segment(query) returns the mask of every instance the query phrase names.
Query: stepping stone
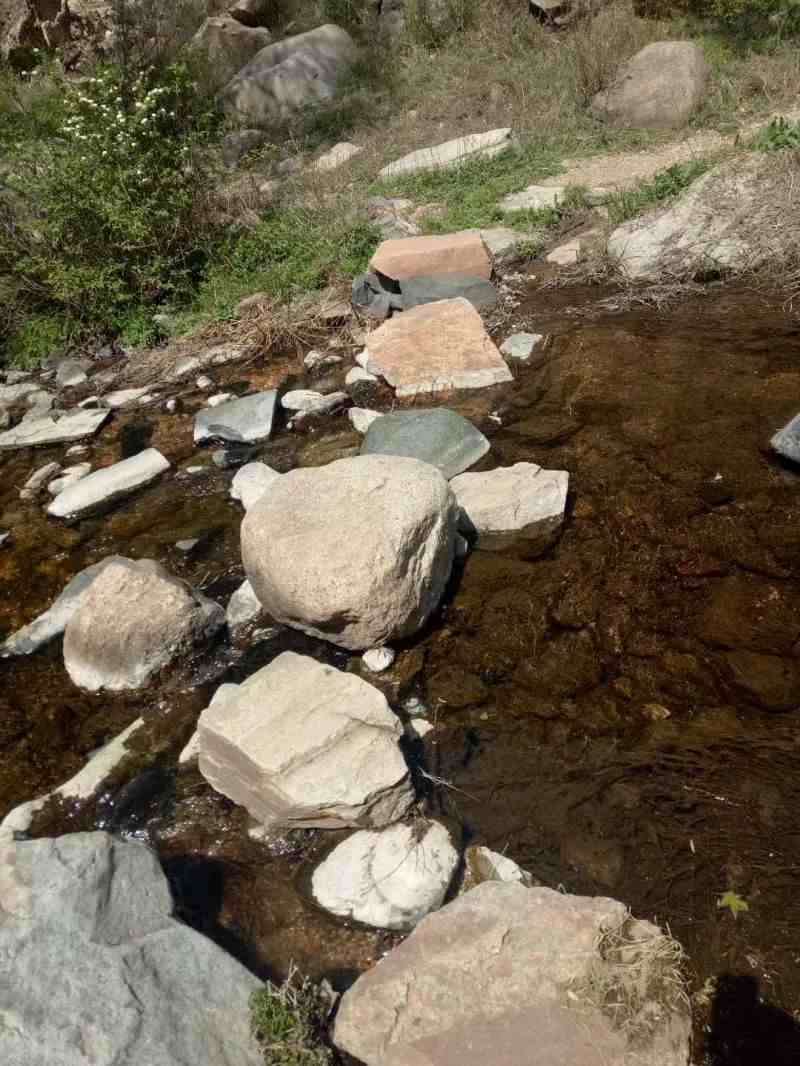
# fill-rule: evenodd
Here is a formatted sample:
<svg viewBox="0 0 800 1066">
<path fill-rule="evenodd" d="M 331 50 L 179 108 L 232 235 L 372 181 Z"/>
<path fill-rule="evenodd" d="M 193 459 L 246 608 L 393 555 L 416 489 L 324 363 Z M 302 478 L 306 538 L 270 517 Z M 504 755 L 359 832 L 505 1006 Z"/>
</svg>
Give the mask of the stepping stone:
<svg viewBox="0 0 800 1066">
<path fill-rule="evenodd" d="M 464 473 L 452 479 L 451 486 L 461 510 L 460 528 L 467 533 L 489 534 L 517 532 L 530 536 L 547 536 L 558 530 L 563 522 L 569 479 L 567 471 L 544 470 L 535 463 L 520 462 L 510 467 L 477 473 Z"/>
<path fill-rule="evenodd" d="M 511 372 L 485 329 L 479 314 L 466 299 L 460 297 L 414 308 L 386 322 L 369 336 L 367 370 L 384 378 L 394 388 L 398 397 L 456 389 L 481 388 L 513 380 Z"/>
<path fill-rule="evenodd" d="M 499 294 L 490 281 L 484 278 L 460 273 L 438 275 L 423 275 L 401 281 L 400 286 L 404 309 L 408 310 L 417 306 L 460 297 L 467 299 L 477 311 L 487 313 L 495 309 L 499 300 Z"/>
<path fill-rule="evenodd" d="M 408 456 L 433 465 L 449 480 L 473 465 L 489 451 L 489 442 L 475 426 L 456 412 L 446 408 L 435 408 L 392 412 L 377 419 L 370 425 L 361 447 L 361 454 L 382 454 Z"/>
<path fill-rule="evenodd" d="M 770 444 L 773 450 L 784 457 L 794 462 L 800 463 L 800 414 L 798 414 L 772 437 Z"/>
<path fill-rule="evenodd" d="M 416 172 L 421 170 L 444 169 L 458 166 L 471 159 L 478 157 L 491 158 L 510 148 L 512 144 L 512 128 L 499 128 L 488 132 L 460 137 L 435 146 L 416 150 L 382 168 L 378 176 L 383 179 Z"/>
<path fill-rule="evenodd" d="M 239 443 L 252 443 L 268 439 L 272 430 L 277 398 L 277 390 L 268 390 L 221 404 L 215 408 L 206 408 L 199 411 L 195 417 L 194 436 L 195 444 L 214 439 L 219 439 Z"/>
<path fill-rule="evenodd" d="M 79 410 L 56 419 L 50 416 L 24 421 L 12 429 L 0 434 L 0 450 L 74 441 L 94 434 L 107 419 L 110 412 L 106 410 Z"/>
<path fill-rule="evenodd" d="M 536 347 L 543 341 L 545 335 L 523 332 L 510 335 L 500 347 L 501 354 L 507 358 L 523 361 L 527 361 Z"/>
<path fill-rule="evenodd" d="M 550 208 L 556 209 L 564 196 L 565 188 L 561 186 L 551 186 L 531 185 L 520 192 L 507 195 L 500 202 L 500 209 L 504 212 L 511 212 L 525 210 L 541 210 Z"/>
<path fill-rule="evenodd" d="M 448 234 L 391 239 L 383 241 L 375 252 L 370 264 L 371 269 L 380 275 L 397 282 L 413 277 L 452 273 L 463 274 L 489 279 L 492 272 L 492 261 L 478 230 Z"/>
<path fill-rule="evenodd" d="M 60 493 L 47 508 L 47 513 L 54 517 L 74 519 L 91 513 L 129 495 L 153 481 L 170 466 L 168 460 L 156 449 L 150 448 L 122 461 L 89 474 Z"/>
<path fill-rule="evenodd" d="M 335 915 L 380 928 L 409 931 L 428 913 L 440 907 L 458 865 L 459 857 L 446 828 L 438 822 L 411 825 L 399 824 L 380 831 L 359 831 L 334 848 L 312 875 L 311 892 L 318 904 Z"/>
<path fill-rule="evenodd" d="M 284 652 L 241 684 L 220 691 L 199 718 L 199 770 L 212 787 L 245 808 L 263 825 L 312 828 L 381 827 L 403 817 L 415 798 L 407 766 L 399 745 L 403 730 L 382 693 L 359 678 L 292 652 Z"/>
</svg>

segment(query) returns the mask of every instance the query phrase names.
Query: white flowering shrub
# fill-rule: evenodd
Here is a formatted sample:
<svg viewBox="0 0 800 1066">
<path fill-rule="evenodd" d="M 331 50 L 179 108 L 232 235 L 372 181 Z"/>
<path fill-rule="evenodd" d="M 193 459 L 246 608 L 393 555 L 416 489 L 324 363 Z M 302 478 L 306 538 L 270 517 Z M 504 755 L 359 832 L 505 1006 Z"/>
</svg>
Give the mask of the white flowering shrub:
<svg viewBox="0 0 800 1066">
<path fill-rule="evenodd" d="M 21 293 L 37 306 L 48 306 L 96 330 L 114 330 L 136 309 L 175 298 L 191 289 L 203 265 L 204 249 L 210 233 L 206 206 L 211 183 L 203 148 L 215 123 L 185 66 L 174 66 L 159 74 L 144 72 L 128 85 L 117 69 L 106 69 L 75 87 L 65 85 L 64 122 L 57 136 L 44 143 L 26 145 L 14 161 L 13 171 L 6 181 L 23 211 L 18 210 L 13 224 L 0 227 L 0 260 L 4 271 L 16 277 Z"/>
</svg>

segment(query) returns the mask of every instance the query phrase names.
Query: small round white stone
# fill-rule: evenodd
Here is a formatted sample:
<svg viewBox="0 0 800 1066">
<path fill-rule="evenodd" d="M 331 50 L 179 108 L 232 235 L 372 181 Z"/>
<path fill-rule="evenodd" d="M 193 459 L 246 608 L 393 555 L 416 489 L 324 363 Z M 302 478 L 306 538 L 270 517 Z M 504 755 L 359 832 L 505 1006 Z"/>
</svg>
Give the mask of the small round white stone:
<svg viewBox="0 0 800 1066">
<path fill-rule="evenodd" d="M 363 654 L 362 661 L 365 667 L 373 673 L 379 673 L 384 671 L 391 667 L 395 659 L 395 653 L 392 649 L 385 646 L 382 646 L 370 649 Z"/>
</svg>

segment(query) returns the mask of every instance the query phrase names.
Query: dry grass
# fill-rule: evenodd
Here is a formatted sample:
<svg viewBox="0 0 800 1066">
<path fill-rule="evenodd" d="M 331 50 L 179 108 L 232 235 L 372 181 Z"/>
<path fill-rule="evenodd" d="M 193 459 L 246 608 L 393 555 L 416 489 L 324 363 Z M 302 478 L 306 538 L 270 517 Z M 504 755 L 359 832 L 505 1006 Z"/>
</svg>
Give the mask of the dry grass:
<svg viewBox="0 0 800 1066">
<path fill-rule="evenodd" d="M 595 948 L 600 958 L 584 979 L 568 988 L 568 1000 L 577 1009 L 588 1008 L 602 1011 L 610 1018 L 615 1028 L 624 1034 L 631 1048 L 641 1047 L 675 1014 L 689 1012 L 690 1007 L 684 979 L 685 956 L 681 946 L 670 934 L 654 933 L 654 927 L 648 923 L 635 920 L 629 915 L 619 926 L 603 931 Z"/>
</svg>

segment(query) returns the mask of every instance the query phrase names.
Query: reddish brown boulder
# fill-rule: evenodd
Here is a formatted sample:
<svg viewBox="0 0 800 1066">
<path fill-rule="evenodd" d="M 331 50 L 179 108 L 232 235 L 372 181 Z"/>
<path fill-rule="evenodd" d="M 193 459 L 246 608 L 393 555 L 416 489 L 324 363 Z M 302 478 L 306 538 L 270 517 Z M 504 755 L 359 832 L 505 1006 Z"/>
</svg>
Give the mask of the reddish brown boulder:
<svg viewBox="0 0 800 1066">
<path fill-rule="evenodd" d="M 395 281 L 399 281 L 417 276 L 453 273 L 466 274 L 476 277 L 490 278 L 492 270 L 491 257 L 478 231 L 473 230 L 450 234 L 391 239 L 385 240 L 380 244 L 371 261 L 371 269 Z"/>
</svg>

